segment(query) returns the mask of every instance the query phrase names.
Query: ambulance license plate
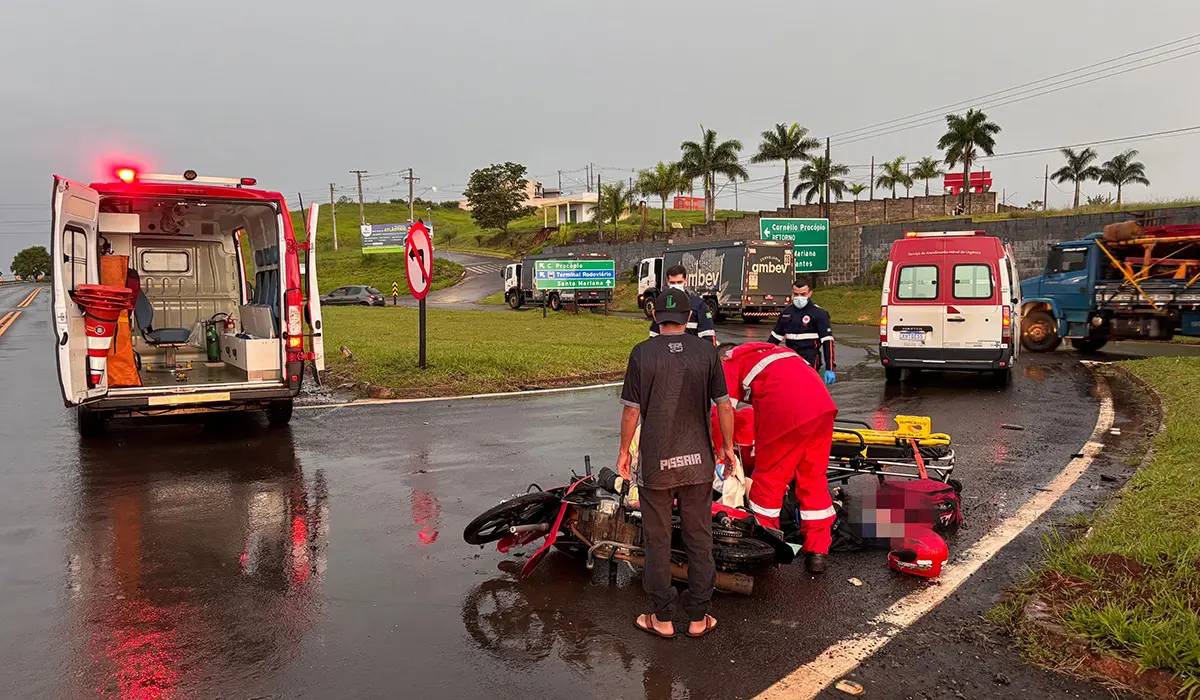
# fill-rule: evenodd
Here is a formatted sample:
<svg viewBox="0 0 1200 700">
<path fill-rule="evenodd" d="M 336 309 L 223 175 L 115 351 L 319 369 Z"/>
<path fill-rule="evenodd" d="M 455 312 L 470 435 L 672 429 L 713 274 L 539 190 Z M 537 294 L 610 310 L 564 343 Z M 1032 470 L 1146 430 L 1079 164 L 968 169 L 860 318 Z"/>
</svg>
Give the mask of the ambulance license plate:
<svg viewBox="0 0 1200 700">
<path fill-rule="evenodd" d="M 910 342 L 925 343 L 925 331 L 901 331 L 899 334 L 899 341 Z"/>
</svg>

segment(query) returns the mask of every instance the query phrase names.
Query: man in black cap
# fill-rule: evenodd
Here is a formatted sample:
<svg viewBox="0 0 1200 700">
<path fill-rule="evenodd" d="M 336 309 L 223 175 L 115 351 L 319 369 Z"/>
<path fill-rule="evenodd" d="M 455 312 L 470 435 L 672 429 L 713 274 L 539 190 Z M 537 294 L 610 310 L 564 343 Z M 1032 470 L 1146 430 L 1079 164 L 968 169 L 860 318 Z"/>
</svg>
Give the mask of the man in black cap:
<svg viewBox="0 0 1200 700">
<path fill-rule="evenodd" d="M 661 296 L 653 311 L 660 334 L 636 345 L 630 355 L 622 393 L 621 448 L 617 463 L 619 474 L 629 480 L 632 457 L 629 448 L 640 419 L 641 425 L 638 481 L 646 556 L 643 584 L 650 601 L 650 611 L 634 620 L 639 629 L 668 639 L 675 636 L 672 619 L 678 595 L 671 582 L 672 501 L 678 501 L 682 539 L 688 556 L 688 588 L 681 601 L 689 616 L 688 636 L 701 636 L 716 627 L 716 620 L 708 614 L 716 573 L 712 550 L 712 481 L 715 465 L 709 426 L 710 406 L 716 402 L 722 435 L 721 455 L 730 472 L 734 463 L 732 439 L 735 420 L 721 363 L 712 342 L 686 333 L 692 311 L 687 292 L 673 287 Z"/>
</svg>

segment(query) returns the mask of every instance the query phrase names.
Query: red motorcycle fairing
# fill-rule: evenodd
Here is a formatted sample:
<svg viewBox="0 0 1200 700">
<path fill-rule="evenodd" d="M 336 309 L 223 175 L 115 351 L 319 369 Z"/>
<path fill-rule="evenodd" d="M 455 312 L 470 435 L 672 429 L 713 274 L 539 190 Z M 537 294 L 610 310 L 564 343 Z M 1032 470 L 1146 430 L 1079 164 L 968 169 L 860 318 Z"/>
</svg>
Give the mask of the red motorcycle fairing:
<svg viewBox="0 0 1200 700">
<path fill-rule="evenodd" d="M 545 556 L 556 540 L 564 517 L 569 505 L 566 499 L 579 485 L 593 478 L 590 474 L 574 482 L 567 489 L 563 495 L 563 500 L 558 514 L 552 527 L 545 535 L 545 542 L 528 560 L 521 570 L 520 578 L 526 578 L 536 570 Z M 537 534 L 530 533 L 534 536 L 522 542 L 522 538 L 528 535 L 516 536 L 515 542 L 526 543 L 537 537 Z M 500 542 L 502 544 L 509 538 L 505 538 Z"/>
</svg>

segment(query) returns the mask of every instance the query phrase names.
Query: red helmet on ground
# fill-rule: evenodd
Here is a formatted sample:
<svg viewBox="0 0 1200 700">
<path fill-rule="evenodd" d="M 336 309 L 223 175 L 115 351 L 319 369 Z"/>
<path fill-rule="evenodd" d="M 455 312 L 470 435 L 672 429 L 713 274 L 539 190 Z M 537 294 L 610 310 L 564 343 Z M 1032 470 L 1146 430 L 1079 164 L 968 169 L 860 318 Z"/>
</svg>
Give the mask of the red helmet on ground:
<svg viewBox="0 0 1200 700">
<path fill-rule="evenodd" d="M 927 578 L 935 578 L 939 576 L 948 557 L 948 549 L 944 540 L 937 534 L 929 530 L 893 540 L 888 557 L 889 566 L 897 571 Z"/>
</svg>

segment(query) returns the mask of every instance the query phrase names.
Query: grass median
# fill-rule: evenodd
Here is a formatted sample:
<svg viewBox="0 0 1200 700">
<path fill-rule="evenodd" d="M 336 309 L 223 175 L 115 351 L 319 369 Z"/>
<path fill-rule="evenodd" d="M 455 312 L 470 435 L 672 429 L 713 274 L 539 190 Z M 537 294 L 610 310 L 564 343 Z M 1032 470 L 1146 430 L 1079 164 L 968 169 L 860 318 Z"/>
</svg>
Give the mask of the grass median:
<svg viewBox="0 0 1200 700">
<path fill-rule="evenodd" d="M 1033 594 L 1047 603 L 1054 623 L 1062 627 L 1070 638 L 1083 640 L 1087 652 L 1132 662 L 1142 669 L 1160 669 L 1174 675 L 1187 697 L 1200 697 L 1200 469 L 1195 461 L 1200 453 L 1200 358 L 1158 358 L 1124 363 L 1125 367 L 1156 390 L 1162 399 L 1167 423 L 1155 440 L 1151 459 L 1123 490 L 1115 507 L 1099 516 L 1087 537 L 1053 543 L 1046 564 L 1012 601 L 993 610 L 993 618 L 1018 628 L 1035 659 L 1047 651 L 1041 629 L 1031 626 L 1020 614 Z M 1052 652 L 1048 662 L 1080 667 L 1081 650 L 1060 650 L 1057 659 Z M 1090 675 L 1112 676 L 1104 671 Z"/>
<path fill-rule="evenodd" d="M 878 286 L 865 287 L 859 286 L 826 286 L 815 289 L 813 293 L 813 301 L 829 312 L 833 324 L 874 326 L 878 324 L 880 316 L 880 305 L 881 291 Z"/>
<path fill-rule="evenodd" d="M 559 387 L 614 380 L 622 377 L 631 347 L 647 337 L 644 321 L 587 313 L 550 313 L 544 320 L 540 312 L 498 313 L 429 309 L 427 313 L 428 370 L 418 369 L 418 312 L 410 308 L 328 308 L 324 311 L 326 326 L 325 344 L 330 371 L 346 380 L 390 388 L 402 397 L 453 395 L 515 390 L 525 387 Z M 347 359 L 338 349 L 344 345 L 353 352 L 353 360 Z"/>
</svg>

